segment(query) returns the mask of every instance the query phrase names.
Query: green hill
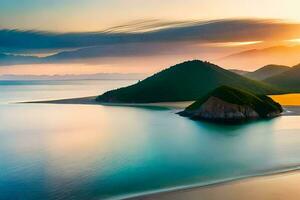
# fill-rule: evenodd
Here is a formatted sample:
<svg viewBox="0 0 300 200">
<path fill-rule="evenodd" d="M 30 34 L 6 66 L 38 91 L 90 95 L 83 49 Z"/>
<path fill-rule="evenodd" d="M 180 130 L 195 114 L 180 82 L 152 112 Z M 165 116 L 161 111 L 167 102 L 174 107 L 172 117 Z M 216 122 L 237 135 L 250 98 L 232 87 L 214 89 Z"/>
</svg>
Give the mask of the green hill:
<svg viewBox="0 0 300 200">
<path fill-rule="evenodd" d="M 279 88 L 282 88 L 291 92 L 300 92 L 300 64 L 291 68 L 287 71 L 277 75 L 271 77 L 264 80 L 264 82 L 271 84 Z"/>
<path fill-rule="evenodd" d="M 221 120 L 219 119 L 225 120 L 230 118 L 231 120 L 236 119 L 240 120 L 250 118 L 264 118 L 271 117 L 275 116 L 279 114 L 283 111 L 281 105 L 273 101 L 272 99 L 265 95 L 256 95 L 256 94 L 226 86 L 221 86 L 195 102 L 186 108 L 181 114 L 186 116 L 193 117 L 216 119 Z"/>
<path fill-rule="evenodd" d="M 127 103 L 143 103 L 156 102 L 179 101 L 183 101 L 194 100 L 223 85 L 226 85 L 262 94 L 272 94 L 279 93 L 279 91 L 264 83 L 251 80 L 221 68 L 216 65 L 210 63 L 197 60 L 194 60 L 175 65 L 133 85 L 115 90 L 109 91 L 99 96 L 96 100 L 100 102 Z"/>
<path fill-rule="evenodd" d="M 236 69 L 230 69 L 228 70 L 239 75 L 244 75 L 251 72 L 248 71 Z"/>
<path fill-rule="evenodd" d="M 270 77 L 280 74 L 289 70 L 290 70 L 290 67 L 281 65 L 267 65 L 253 72 L 250 72 L 243 75 L 245 76 L 252 79 L 257 80 L 263 80 Z"/>
</svg>

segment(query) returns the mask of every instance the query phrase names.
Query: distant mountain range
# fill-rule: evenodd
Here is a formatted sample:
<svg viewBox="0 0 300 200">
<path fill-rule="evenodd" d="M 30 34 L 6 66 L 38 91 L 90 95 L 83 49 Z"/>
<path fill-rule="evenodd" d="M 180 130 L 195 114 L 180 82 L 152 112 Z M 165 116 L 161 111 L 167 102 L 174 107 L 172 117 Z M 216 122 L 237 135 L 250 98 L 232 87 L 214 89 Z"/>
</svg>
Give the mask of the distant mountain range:
<svg viewBox="0 0 300 200">
<path fill-rule="evenodd" d="M 267 65 L 271 63 L 278 63 L 284 65 L 292 66 L 300 62 L 300 45 L 296 45 L 298 46 L 275 46 L 266 48 L 258 49 L 253 49 L 233 54 L 220 59 L 215 62 L 219 64 L 219 65 L 227 67 L 233 67 L 237 68 L 239 67 L 243 67 L 243 69 L 252 68 L 254 67 L 252 66 L 263 66 Z"/>
<path fill-rule="evenodd" d="M 286 89 L 292 92 L 300 92 L 300 64 L 299 64 L 282 73 L 275 75 L 264 80 L 264 82 L 274 85 L 281 88 Z"/>
<path fill-rule="evenodd" d="M 224 85 L 233 87 L 258 94 L 271 94 L 280 93 L 280 91 L 270 85 L 257 81 L 252 80 L 224 69 L 216 65 L 210 63 L 197 60 L 194 60 L 175 65 L 141 81 L 133 85 L 115 90 L 109 91 L 98 97 L 96 101 L 105 102 L 111 102 L 142 103 L 155 102 L 178 101 L 182 101 L 195 100 L 217 88 Z"/>
<path fill-rule="evenodd" d="M 4 75 L 0 75 L 0 80 L 140 80 L 145 78 L 147 74 L 131 73 L 126 74 L 118 73 L 95 73 L 97 74 L 92 74 L 74 75 L 70 74 L 62 75 L 9 75 L 11 74 Z"/>
<path fill-rule="evenodd" d="M 59 52 L 43 57 L 25 55 L 0 53 L 0 66 L 4 66 L 22 64 L 32 64 L 55 63 L 70 63 L 95 60 L 101 60 L 101 58 L 130 57 L 138 57 L 152 55 L 159 53 L 166 55 L 170 53 L 170 49 L 175 47 L 174 46 L 153 44 L 143 44 L 142 46 L 138 43 L 133 43 L 135 44 L 106 45 L 86 47 L 77 49 L 62 50 Z M 300 45 L 296 46 L 277 46 L 260 49 L 253 49 L 233 54 L 213 61 L 221 66 L 237 68 L 242 67 L 245 69 L 250 69 L 256 66 L 263 66 L 272 63 L 277 63 L 290 66 L 297 64 L 300 60 Z M 174 49 L 173 49 L 170 55 L 176 54 Z"/>
<path fill-rule="evenodd" d="M 247 72 L 242 74 L 243 76 L 254 80 L 258 80 L 264 82 L 277 88 L 280 88 L 286 91 L 291 92 L 300 92 L 300 64 L 297 65 L 292 67 L 290 67 L 282 65 L 268 65 L 261 68 L 255 71 L 251 72 Z M 231 70 L 232 72 L 239 73 L 240 70 Z"/>
<path fill-rule="evenodd" d="M 243 75 L 244 75 L 249 78 L 257 80 L 263 80 L 271 77 L 282 73 L 287 71 L 291 69 L 290 67 L 282 65 L 267 65 L 253 72 L 244 73 Z"/>
<path fill-rule="evenodd" d="M 249 71 L 242 70 L 236 69 L 229 69 L 229 71 L 230 71 L 237 74 L 242 75 L 249 73 Z"/>
</svg>

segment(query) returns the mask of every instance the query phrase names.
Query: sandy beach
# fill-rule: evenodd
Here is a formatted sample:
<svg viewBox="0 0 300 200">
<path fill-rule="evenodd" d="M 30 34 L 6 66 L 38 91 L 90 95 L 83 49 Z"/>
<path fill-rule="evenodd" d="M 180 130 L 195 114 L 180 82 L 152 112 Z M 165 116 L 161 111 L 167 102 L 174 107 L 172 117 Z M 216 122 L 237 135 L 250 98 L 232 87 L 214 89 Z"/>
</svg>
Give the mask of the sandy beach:
<svg viewBox="0 0 300 200">
<path fill-rule="evenodd" d="M 49 100 L 34 101 L 24 102 L 17 102 L 20 103 L 36 103 L 53 104 L 86 104 L 95 105 L 99 104 L 99 103 L 95 101 L 96 96 L 92 96 L 88 97 L 72 98 L 65 99 Z"/>
<path fill-rule="evenodd" d="M 182 109 L 193 103 L 193 101 L 173 102 L 169 102 L 149 103 L 137 103 L 133 104 L 121 103 L 100 103 L 96 101 L 95 102 L 96 96 L 91 96 L 89 97 L 74 98 L 66 99 L 50 100 L 40 101 L 20 102 L 17 103 L 35 103 L 54 104 L 79 104 L 94 105 L 98 105 L 117 106 L 156 106 L 167 107 L 173 109 Z"/>
<path fill-rule="evenodd" d="M 300 192 L 299 188 L 300 180 L 300 175 L 299 171 L 295 171 L 274 175 L 264 176 L 235 181 L 208 186 L 188 189 L 179 190 L 170 192 L 160 193 L 138 197 L 132 198 L 129 199 L 136 200 L 300 200 Z"/>
</svg>

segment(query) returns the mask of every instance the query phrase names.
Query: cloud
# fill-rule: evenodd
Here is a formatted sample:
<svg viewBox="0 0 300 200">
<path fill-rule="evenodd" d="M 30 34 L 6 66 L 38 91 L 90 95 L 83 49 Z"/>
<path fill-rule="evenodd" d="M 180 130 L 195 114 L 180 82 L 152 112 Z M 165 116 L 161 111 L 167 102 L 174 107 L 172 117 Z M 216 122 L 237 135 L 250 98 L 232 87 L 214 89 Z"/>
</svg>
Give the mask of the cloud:
<svg viewBox="0 0 300 200">
<path fill-rule="evenodd" d="M 38 57 L 32 56 L 23 56 L 19 55 L 1 54 L 0 52 L 0 66 L 9 65 L 27 64 L 41 63 L 41 61 Z"/>
<path fill-rule="evenodd" d="M 120 57 L 153 55 L 157 54 L 166 53 L 170 54 L 178 52 L 178 48 L 184 49 L 186 44 L 192 44 L 238 42 L 285 40 L 296 38 L 300 38 L 300 24 L 283 22 L 274 20 L 252 19 L 229 19 L 227 20 L 199 21 L 169 22 L 163 22 L 158 20 L 142 21 L 138 21 L 104 30 L 99 32 L 67 33 L 40 32 L 34 31 L 6 30 L 0 30 L 0 52 L 7 52 L 15 54 L 38 52 L 38 53 L 56 50 L 60 53 L 44 58 L 25 57 L 27 56 L 5 58 L 5 62 L 0 56 L 0 64 L 16 64 L 9 59 L 18 59 L 21 64 L 23 59 L 25 63 L 48 62 L 57 62 L 65 60 L 72 60 L 107 57 Z"/>
</svg>

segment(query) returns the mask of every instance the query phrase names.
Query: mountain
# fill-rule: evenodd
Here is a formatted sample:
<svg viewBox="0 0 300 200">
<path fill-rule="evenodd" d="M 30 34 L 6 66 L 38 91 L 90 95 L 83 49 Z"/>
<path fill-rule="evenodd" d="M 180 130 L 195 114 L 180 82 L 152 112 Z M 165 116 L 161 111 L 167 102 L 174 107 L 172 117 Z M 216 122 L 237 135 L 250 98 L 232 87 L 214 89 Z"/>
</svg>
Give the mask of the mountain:
<svg viewBox="0 0 300 200">
<path fill-rule="evenodd" d="M 281 88 L 286 89 L 292 92 L 300 92 L 300 64 L 293 67 L 289 70 L 280 74 L 273 76 L 264 80 L 264 82 L 274 85 Z"/>
<path fill-rule="evenodd" d="M 183 111 L 178 114 L 195 119 L 201 119 L 220 122 L 238 122 L 248 120 L 250 119 L 267 118 L 278 116 L 283 110 L 280 104 L 276 103 L 270 98 L 264 95 L 256 95 L 256 94 L 226 86 L 222 86 L 205 96 L 201 98 L 189 106 Z"/>
<path fill-rule="evenodd" d="M 249 71 L 242 70 L 234 69 L 229 69 L 229 71 L 230 71 L 237 74 L 242 75 L 249 73 Z"/>
<path fill-rule="evenodd" d="M 283 65 L 292 66 L 300 62 L 300 45 L 295 46 L 274 46 L 266 48 L 256 49 L 252 49 L 245 51 L 240 52 L 227 56 L 216 61 L 216 63 L 222 66 L 227 67 L 232 67 L 237 68 L 243 66 L 243 69 L 249 69 L 254 68 L 257 66 L 263 66 L 267 65 L 271 63 L 279 63 Z"/>
<path fill-rule="evenodd" d="M 269 85 L 260 82 L 251 80 L 221 68 L 218 66 L 210 63 L 197 60 L 194 60 L 175 65 L 131 86 L 109 91 L 97 97 L 97 101 L 102 102 L 111 102 L 118 103 L 122 102 L 127 103 L 141 103 L 156 102 L 179 101 L 195 100 L 216 88 L 225 85 L 236 87 L 245 90 L 256 92 L 262 94 L 269 94 L 280 92 Z"/>
<path fill-rule="evenodd" d="M 94 74 L 85 74 L 75 75 L 71 74 L 59 75 L 16 75 L 10 74 L 0 75 L 0 80 L 138 80 L 143 79 L 147 76 L 145 74 L 131 73 L 126 74 L 118 73 L 98 73 Z"/>
<path fill-rule="evenodd" d="M 290 68 L 290 67 L 282 65 L 267 65 L 253 72 L 245 73 L 244 76 L 245 76 L 252 79 L 259 80 L 263 80 L 273 76 L 276 75 L 280 74 L 289 70 Z"/>
</svg>

